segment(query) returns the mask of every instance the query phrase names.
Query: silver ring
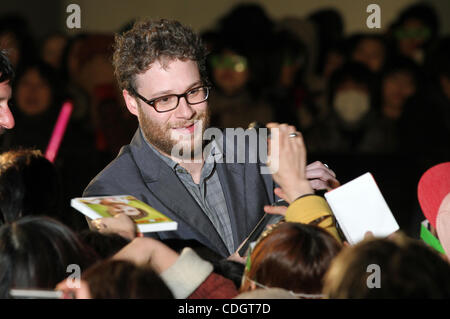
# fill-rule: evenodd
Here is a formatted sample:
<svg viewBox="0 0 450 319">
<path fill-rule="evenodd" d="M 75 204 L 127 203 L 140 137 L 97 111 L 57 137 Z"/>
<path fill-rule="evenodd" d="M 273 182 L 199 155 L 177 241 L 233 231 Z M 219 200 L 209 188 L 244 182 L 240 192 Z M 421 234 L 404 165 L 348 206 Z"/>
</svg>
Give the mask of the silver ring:
<svg viewBox="0 0 450 319">
<path fill-rule="evenodd" d="M 327 168 L 328 168 L 330 167 L 326 164 L 322 164 Z"/>
<path fill-rule="evenodd" d="M 290 133 L 289 136 L 291 138 L 295 138 L 295 137 L 299 136 L 299 134 L 294 132 L 295 133 Z"/>
</svg>

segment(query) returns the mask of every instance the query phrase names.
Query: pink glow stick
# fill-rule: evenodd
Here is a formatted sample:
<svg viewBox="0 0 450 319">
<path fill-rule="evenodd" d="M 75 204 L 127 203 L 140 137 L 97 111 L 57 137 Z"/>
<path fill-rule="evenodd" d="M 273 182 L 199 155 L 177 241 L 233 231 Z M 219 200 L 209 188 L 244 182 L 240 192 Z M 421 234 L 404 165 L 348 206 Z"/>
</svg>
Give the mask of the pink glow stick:
<svg viewBox="0 0 450 319">
<path fill-rule="evenodd" d="M 57 120 L 49 143 L 45 152 L 45 156 L 49 161 L 53 163 L 56 156 L 66 129 L 67 125 L 73 109 L 73 103 L 70 101 L 66 101 L 63 105 L 60 112 Z"/>
</svg>

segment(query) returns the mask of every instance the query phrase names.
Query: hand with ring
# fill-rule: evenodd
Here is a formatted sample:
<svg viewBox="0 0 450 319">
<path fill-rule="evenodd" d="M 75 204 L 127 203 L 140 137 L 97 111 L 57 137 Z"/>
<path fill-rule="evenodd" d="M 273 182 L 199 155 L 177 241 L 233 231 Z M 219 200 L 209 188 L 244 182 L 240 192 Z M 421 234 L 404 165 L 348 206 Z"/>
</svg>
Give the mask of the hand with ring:
<svg viewBox="0 0 450 319">
<path fill-rule="evenodd" d="M 269 158 L 268 165 L 271 171 L 274 180 L 282 189 L 274 192 L 290 203 L 300 196 L 306 194 L 313 193 L 313 189 L 309 183 L 306 176 L 306 150 L 301 133 L 296 131 L 295 127 L 286 124 L 270 123 L 266 126 L 271 130 L 271 137 L 269 141 L 269 153 L 274 149 L 274 154 L 269 154 Z M 271 143 L 277 143 L 275 145 Z"/>
</svg>

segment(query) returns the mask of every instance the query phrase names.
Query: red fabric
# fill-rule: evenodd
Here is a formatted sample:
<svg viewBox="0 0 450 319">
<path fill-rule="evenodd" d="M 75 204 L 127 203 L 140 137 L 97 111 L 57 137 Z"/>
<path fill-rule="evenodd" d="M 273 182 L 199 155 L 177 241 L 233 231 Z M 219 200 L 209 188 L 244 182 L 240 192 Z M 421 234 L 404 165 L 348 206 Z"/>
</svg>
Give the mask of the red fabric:
<svg viewBox="0 0 450 319">
<path fill-rule="evenodd" d="M 238 292 L 233 282 L 230 280 L 222 276 L 215 273 L 211 273 L 207 278 L 187 299 L 230 299 L 238 295 Z"/>
<path fill-rule="evenodd" d="M 443 199 L 450 191 L 450 162 L 446 162 L 434 166 L 426 171 L 421 178 L 418 185 L 418 199 L 423 213 L 433 227 L 436 228 L 436 219 L 439 208 Z"/>
</svg>

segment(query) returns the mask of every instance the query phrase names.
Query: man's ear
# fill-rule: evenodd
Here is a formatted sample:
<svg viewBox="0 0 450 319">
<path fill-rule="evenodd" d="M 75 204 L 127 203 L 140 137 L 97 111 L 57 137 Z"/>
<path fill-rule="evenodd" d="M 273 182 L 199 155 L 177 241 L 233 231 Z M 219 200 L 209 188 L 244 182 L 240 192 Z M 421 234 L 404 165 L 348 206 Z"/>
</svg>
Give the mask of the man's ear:
<svg viewBox="0 0 450 319">
<path fill-rule="evenodd" d="M 130 113 L 131 113 L 136 116 L 138 116 L 138 104 L 136 98 L 129 93 L 125 88 L 122 92 L 126 105 Z"/>
</svg>

